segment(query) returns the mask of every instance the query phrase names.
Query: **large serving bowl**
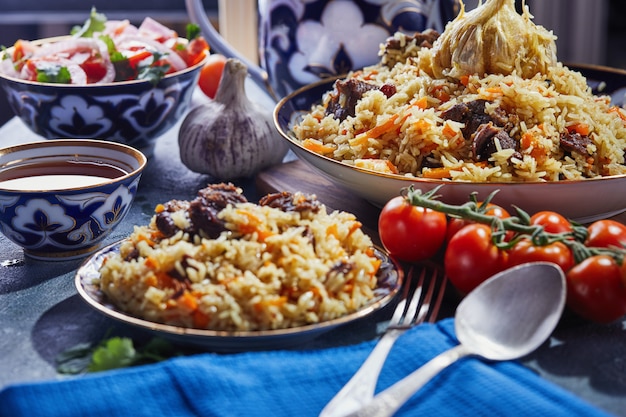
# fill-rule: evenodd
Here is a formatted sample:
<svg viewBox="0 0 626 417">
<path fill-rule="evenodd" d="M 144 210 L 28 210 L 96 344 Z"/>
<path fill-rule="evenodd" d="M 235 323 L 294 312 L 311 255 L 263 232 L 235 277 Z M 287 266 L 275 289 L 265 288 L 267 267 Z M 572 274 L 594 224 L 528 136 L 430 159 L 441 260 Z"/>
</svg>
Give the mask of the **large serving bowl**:
<svg viewBox="0 0 626 417">
<path fill-rule="evenodd" d="M 512 183 L 508 182 L 461 182 L 445 180 L 414 178 L 391 174 L 386 174 L 348 165 L 313 152 L 303 147 L 291 129 L 313 105 L 321 102 L 323 94 L 331 89 L 335 79 L 328 79 L 302 88 L 281 100 L 277 105 L 274 112 L 274 119 L 276 127 L 296 155 L 312 166 L 322 175 L 378 206 L 382 206 L 391 198 L 400 194 L 401 189 L 411 186 L 424 192 L 439 186 L 443 186 L 438 193 L 443 201 L 453 204 L 458 204 L 468 201 L 469 194 L 477 192 L 479 199 L 483 199 L 496 190 L 497 192 L 494 202 L 508 208 L 513 205 L 526 211 L 531 214 L 543 210 L 556 211 L 569 218 L 584 223 L 618 214 L 626 209 L 626 175 L 572 181 Z M 590 86 L 602 88 L 602 94 L 611 94 L 615 104 L 623 104 L 626 91 L 626 71 L 594 66 L 569 66 L 587 75 Z"/>
<path fill-rule="evenodd" d="M 6 93 L 11 107 L 17 116 L 34 132 L 48 139 L 61 138 L 85 138 L 109 140 L 130 145 L 140 149 L 149 147 L 155 139 L 173 126 L 188 109 L 192 94 L 204 61 L 186 69 L 166 76 L 155 85 L 148 81 L 130 81 L 83 85 L 75 85 L 33 82 L 10 77 L 0 73 L 0 84 Z M 41 39 L 34 44 L 41 44 L 61 41 L 64 37 Z M 12 48 L 8 48 L 7 53 L 12 53 Z"/>
<path fill-rule="evenodd" d="M 26 255 L 36 259 L 63 260 L 82 257 L 96 250 L 126 215 L 134 199 L 142 172 L 147 162 L 144 154 L 129 146 L 108 141 L 68 139 L 34 142 L 0 149 L 0 231 L 9 239 L 24 249 Z"/>
</svg>

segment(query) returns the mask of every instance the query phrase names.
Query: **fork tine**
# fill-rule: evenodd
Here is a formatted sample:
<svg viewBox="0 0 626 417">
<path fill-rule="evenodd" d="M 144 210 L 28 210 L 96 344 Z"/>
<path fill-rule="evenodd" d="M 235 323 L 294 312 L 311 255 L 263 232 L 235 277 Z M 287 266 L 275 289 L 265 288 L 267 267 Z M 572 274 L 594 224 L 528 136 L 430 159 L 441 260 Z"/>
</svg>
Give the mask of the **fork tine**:
<svg viewBox="0 0 626 417">
<path fill-rule="evenodd" d="M 415 284 L 415 288 L 408 307 L 402 324 L 411 326 L 414 322 L 419 307 L 421 312 L 424 308 L 423 303 L 420 309 L 420 305 L 422 301 L 422 295 L 424 287 L 424 283 L 426 274 L 426 269 L 422 268 L 419 275 L 417 283 Z"/>
<path fill-rule="evenodd" d="M 440 282 L 439 281 L 440 287 L 435 302 L 430 310 L 429 314 L 430 314 L 429 322 L 434 322 L 437 320 L 439 313 L 443 300 L 447 283 L 447 276 L 443 273 Z M 433 277 L 433 281 L 438 281 L 436 275 L 437 271 L 435 270 Z"/>
<path fill-rule="evenodd" d="M 392 326 L 398 325 L 402 320 L 405 315 L 405 308 L 408 298 L 410 294 L 410 279 L 413 275 L 415 267 L 411 266 L 407 274 L 407 280 L 404 284 L 403 292 L 401 300 L 398 303 L 390 320 L 389 325 Z"/>
</svg>

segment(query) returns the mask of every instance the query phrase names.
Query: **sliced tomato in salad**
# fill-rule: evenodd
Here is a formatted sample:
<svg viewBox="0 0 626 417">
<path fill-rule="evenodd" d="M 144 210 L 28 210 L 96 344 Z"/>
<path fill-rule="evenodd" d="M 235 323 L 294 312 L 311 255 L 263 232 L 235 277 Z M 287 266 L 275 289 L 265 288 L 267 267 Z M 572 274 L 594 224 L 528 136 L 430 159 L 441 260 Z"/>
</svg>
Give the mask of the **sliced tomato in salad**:
<svg viewBox="0 0 626 417">
<path fill-rule="evenodd" d="M 23 40 L 17 40 L 10 54 L 0 54 L 0 72 L 13 77 L 34 81 L 79 84 L 88 84 L 143 79 L 157 83 L 164 75 L 182 70 L 203 61 L 208 53 L 208 44 L 199 34 L 199 30 L 194 24 L 194 37 L 189 39 L 180 38 L 175 31 L 148 17 L 137 27 L 124 20 L 107 21 L 105 16 L 92 9 L 90 17 L 82 28 L 69 37 L 60 41 L 40 44 Z"/>
</svg>

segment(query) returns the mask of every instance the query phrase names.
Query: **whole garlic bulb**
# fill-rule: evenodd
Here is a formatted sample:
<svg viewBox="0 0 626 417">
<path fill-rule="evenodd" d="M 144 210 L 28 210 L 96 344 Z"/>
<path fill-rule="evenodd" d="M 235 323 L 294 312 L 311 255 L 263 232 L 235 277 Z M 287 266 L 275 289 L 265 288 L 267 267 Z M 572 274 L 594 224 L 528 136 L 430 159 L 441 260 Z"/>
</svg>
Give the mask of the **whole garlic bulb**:
<svg viewBox="0 0 626 417">
<path fill-rule="evenodd" d="M 516 71 L 518 75 L 524 78 L 531 78 L 538 73 L 546 73 L 546 69 L 557 64 L 555 36 L 543 27 L 534 24 L 527 5 L 523 4 L 523 13 L 520 15 L 515 8 L 515 0 L 486 0 L 473 10 L 466 13 L 463 3 L 459 15 L 447 25 L 443 35 L 433 44 L 432 67 L 434 75 L 438 77 L 449 76 L 457 78 L 463 75 L 477 74 L 481 76 L 487 74 L 497 74 L 508 75 Z"/>
<path fill-rule="evenodd" d="M 178 139 L 181 160 L 186 167 L 193 171 L 208 174 L 218 180 L 225 181 L 252 176 L 264 168 L 280 163 L 287 152 L 289 146 L 279 136 L 273 124 L 270 111 L 260 108 L 249 100 L 245 93 L 245 80 L 247 76 L 247 67 L 237 59 L 229 58 L 226 62 L 218 89 L 214 99 L 191 110 L 185 118 L 179 130 Z"/>
</svg>

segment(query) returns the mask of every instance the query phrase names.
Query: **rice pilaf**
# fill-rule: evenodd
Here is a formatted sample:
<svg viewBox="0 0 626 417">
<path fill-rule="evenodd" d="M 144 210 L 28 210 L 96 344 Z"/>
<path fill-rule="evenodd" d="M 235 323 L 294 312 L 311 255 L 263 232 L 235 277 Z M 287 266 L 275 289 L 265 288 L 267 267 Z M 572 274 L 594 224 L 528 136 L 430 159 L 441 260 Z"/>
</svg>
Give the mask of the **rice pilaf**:
<svg viewBox="0 0 626 417">
<path fill-rule="evenodd" d="M 351 73 L 323 97 L 322 103 L 316 106 L 292 128 L 297 139 L 309 150 L 344 163 L 381 172 L 406 176 L 476 182 L 559 181 L 625 174 L 624 153 L 626 146 L 626 110 L 611 104 L 609 97 L 594 95 L 581 74 L 559 63 L 531 78 L 522 78 L 514 71 L 509 75 L 491 74 L 435 77 L 432 66 L 433 47 L 421 45 L 424 37 L 414 38 L 398 33 L 381 47 L 381 62 Z M 467 130 L 471 120 L 459 116 L 459 109 L 473 106 L 481 109 L 474 114 L 485 118 L 486 131 Z M 512 140 L 506 145 L 502 142 L 501 130 Z M 349 82 L 359 86 L 350 90 L 345 84 Z M 338 101 L 342 112 L 334 111 Z"/>
<path fill-rule="evenodd" d="M 124 311 L 150 321 L 192 328 L 228 331 L 246 331 L 290 328 L 335 319 L 358 310 L 374 297 L 380 260 L 375 256 L 372 243 L 353 214 L 340 211 L 329 212 L 311 195 L 285 193 L 267 196 L 257 204 L 245 201 L 239 189 L 224 184 L 210 186 L 191 202 L 173 200 L 158 207 L 148 226 L 137 226 L 129 238 L 122 242 L 119 253 L 107 257 L 100 270 L 99 286 L 109 299 Z M 227 195 L 218 201 L 214 197 L 215 193 Z"/>
</svg>

